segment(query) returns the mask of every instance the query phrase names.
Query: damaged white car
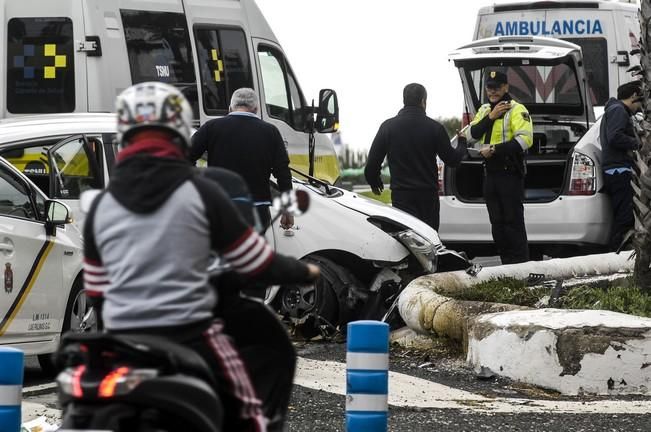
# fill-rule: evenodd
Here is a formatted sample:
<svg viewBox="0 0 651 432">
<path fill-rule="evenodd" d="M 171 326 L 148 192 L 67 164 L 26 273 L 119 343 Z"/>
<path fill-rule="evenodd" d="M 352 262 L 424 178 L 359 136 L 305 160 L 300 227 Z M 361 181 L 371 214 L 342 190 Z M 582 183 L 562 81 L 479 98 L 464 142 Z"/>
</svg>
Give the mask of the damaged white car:
<svg viewBox="0 0 651 432">
<path fill-rule="evenodd" d="M 305 181 L 294 179 L 294 188 L 306 190 L 311 196 L 311 209 L 297 220 L 293 231 L 284 231 L 277 222 L 267 233 L 267 240 L 282 254 L 319 263 L 323 276 L 316 285 L 276 287 L 270 293 L 269 300 L 279 313 L 298 323 L 310 322 L 312 329 L 331 328 L 352 319 L 382 317 L 400 290 L 415 277 L 431 272 L 464 269 L 470 265 L 464 256 L 445 248 L 434 230 L 411 215 L 296 171 Z M 78 215 L 80 192 L 90 188 L 102 188 L 106 186 L 113 168 L 116 153 L 115 136 L 116 120 L 114 114 L 86 114 L 80 113 L 32 116 L 0 120 L 0 155 L 4 157 L 49 196 L 64 201 Z M 55 167 L 56 160 L 69 162 Z"/>
</svg>

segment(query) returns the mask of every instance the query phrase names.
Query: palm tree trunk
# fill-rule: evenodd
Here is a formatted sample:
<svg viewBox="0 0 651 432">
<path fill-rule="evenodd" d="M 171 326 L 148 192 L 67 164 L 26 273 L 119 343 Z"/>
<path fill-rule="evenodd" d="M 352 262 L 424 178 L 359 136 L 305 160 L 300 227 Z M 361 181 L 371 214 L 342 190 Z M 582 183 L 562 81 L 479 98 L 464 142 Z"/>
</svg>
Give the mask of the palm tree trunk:
<svg viewBox="0 0 651 432">
<path fill-rule="evenodd" d="M 650 97 L 651 85 L 651 48 L 651 0 L 642 0 L 639 16 L 641 25 L 640 42 L 640 67 L 639 76 L 643 83 L 645 96 L 644 105 L 644 118 L 640 130 L 641 148 L 636 154 L 633 179 L 635 223 L 635 230 L 633 241 L 636 254 L 636 260 L 634 273 L 636 282 L 642 290 L 651 293 L 651 203 L 651 171 L 649 167 L 651 160 L 651 101 Z"/>
</svg>

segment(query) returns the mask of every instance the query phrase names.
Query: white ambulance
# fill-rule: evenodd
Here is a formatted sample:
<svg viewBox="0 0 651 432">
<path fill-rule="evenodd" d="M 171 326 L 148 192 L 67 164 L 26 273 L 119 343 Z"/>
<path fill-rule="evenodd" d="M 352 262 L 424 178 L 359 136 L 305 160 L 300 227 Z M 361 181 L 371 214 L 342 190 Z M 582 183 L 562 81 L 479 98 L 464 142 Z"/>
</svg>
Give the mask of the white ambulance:
<svg viewBox="0 0 651 432">
<path fill-rule="evenodd" d="M 635 64 L 639 64 L 638 57 L 630 54 L 631 50 L 638 48 L 640 25 L 637 13 L 638 7 L 635 2 L 628 3 L 613 1 L 575 1 L 550 0 L 543 1 L 503 3 L 481 8 L 478 13 L 473 39 L 477 40 L 491 37 L 512 36 L 538 36 L 558 38 L 580 46 L 583 53 L 584 67 L 588 76 L 590 98 L 599 115 L 603 110 L 603 106 L 610 96 L 614 96 L 619 85 L 633 79 L 627 70 Z M 538 84 L 541 92 L 552 84 L 541 80 Z"/>
</svg>

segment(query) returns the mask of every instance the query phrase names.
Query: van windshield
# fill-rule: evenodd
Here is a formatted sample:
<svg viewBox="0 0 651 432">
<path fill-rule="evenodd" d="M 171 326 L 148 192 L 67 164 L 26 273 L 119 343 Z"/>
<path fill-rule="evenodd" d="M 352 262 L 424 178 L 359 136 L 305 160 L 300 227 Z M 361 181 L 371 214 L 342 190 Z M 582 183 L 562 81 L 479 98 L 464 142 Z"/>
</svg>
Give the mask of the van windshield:
<svg viewBox="0 0 651 432">
<path fill-rule="evenodd" d="M 180 88 L 193 107 L 194 115 L 198 119 L 198 99 L 195 73 L 191 50 L 188 28 L 184 15 L 180 13 L 130 10 L 121 10 L 132 81 L 134 83 L 149 81 L 158 81 L 168 83 Z"/>
</svg>

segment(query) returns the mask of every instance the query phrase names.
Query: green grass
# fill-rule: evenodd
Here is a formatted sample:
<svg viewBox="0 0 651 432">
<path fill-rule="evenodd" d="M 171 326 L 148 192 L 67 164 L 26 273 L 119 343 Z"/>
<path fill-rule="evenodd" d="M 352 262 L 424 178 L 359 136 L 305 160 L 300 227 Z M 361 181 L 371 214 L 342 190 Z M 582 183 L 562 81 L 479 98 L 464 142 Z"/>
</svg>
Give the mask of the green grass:
<svg viewBox="0 0 651 432">
<path fill-rule="evenodd" d="M 391 202 L 391 191 L 388 189 L 384 189 L 380 196 L 376 195 L 371 191 L 358 192 L 360 196 L 361 195 L 377 200 L 386 204 L 390 204 Z"/>
<path fill-rule="evenodd" d="M 530 288 L 522 281 L 510 278 L 500 278 L 481 283 L 464 289 L 453 295 L 456 299 L 475 301 L 505 303 L 533 307 L 539 299 L 549 294 L 549 290 L 545 288 Z"/>
<path fill-rule="evenodd" d="M 651 295 L 644 293 L 638 288 L 629 283 L 624 283 L 604 289 L 587 286 L 577 287 L 571 290 L 564 296 L 560 299 L 562 308 L 583 309 L 596 309 L 607 310 L 645 317 L 651 317 Z"/>
<path fill-rule="evenodd" d="M 623 280 L 616 281 L 614 286 L 581 286 L 571 288 L 560 297 L 557 307 L 568 309 L 592 309 L 607 310 L 645 317 L 651 317 L 651 295 L 644 293 L 634 285 L 631 277 Z M 510 278 L 501 278 L 484 282 L 465 289 L 453 295 L 455 299 L 514 304 L 532 307 L 542 298 L 551 293 L 551 289 L 540 287 L 527 287 L 523 281 Z"/>
</svg>

